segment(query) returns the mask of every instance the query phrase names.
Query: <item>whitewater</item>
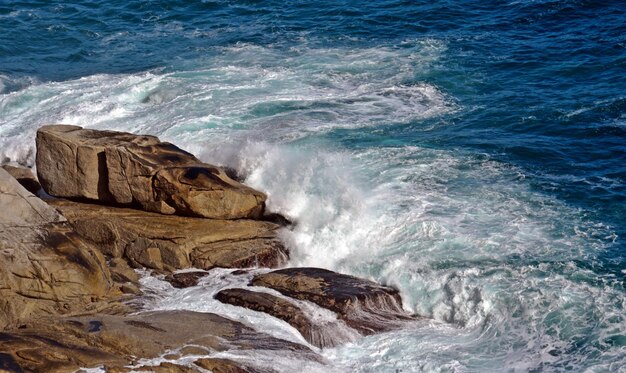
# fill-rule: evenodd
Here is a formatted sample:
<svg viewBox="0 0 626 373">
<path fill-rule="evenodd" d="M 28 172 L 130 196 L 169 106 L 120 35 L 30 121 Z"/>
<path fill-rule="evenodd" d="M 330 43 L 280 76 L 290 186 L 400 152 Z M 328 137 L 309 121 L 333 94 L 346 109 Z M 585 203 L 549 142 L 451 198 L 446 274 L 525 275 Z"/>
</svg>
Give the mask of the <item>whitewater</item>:
<svg viewBox="0 0 626 373">
<path fill-rule="evenodd" d="M 347 343 L 320 351 L 323 362 L 303 362 L 292 356 L 259 355 L 249 351 L 228 357 L 246 361 L 265 361 L 282 371 L 429 372 L 548 371 L 626 372 L 626 268 L 623 261 L 622 170 L 584 176 L 548 171 L 509 155 L 506 146 L 477 146 L 500 132 L 457 121 L 483 111 L 476 121 L 485 124 L 494 105 L 464 97 L 482 94 L 440 77 L 441 65 L 450 63 L 450 53 L 461 59 L 454 40 L 437 34 L 363 43 L 322 43 L 306 32 L 289 45 L 259 40 L 236 41 L 210 47 L 210 52 L 197 51 L 164 68 L 163 64 L 126 71 L 91 71 L 54 78 L 0 69 L 0 161 L 34 166 L 34 133 L 43 124 L 58 123 L 155 135 L 197 155 L 202 161 L 237 168 L 249 185 L 268 194 L 268 209 L 296 221 L 296 226 L 281 233 L 291 252 L 290 266 L 315 266 L 364 277 L 399 289 L 406 309 L 420 318 L 403 329 L 366 337 L 356 336 L 321 308 L 305 303 L 314 319 L 330 325 Z M 245 284 L 247 277 L 224 277 L 221 268 L 190 289 L 180 289 L 144 274 L 145 309 L 182 309 L 220 313 L 280 338 L 307 344 L 294 328 L 269 316 L 213 300 L 216 291 Z M 120 48 L 120 40 L 137 43 L 174 34 L 187 39 L 207 38 L 200 28 L 188 29 L 184 20 L 163 22 L 149 34 L 130 35 L 121 31 L 98 34 L 99 48 Z M 568 108 L 559 121 L 606 112 L 616 137 L 622 139 L 624 127 L 623 97 L 604 101 L 597 99 L 581 108 Z M 605 204 L 575 204 L 572 196 L 559 194 L 569 183 L 614 195 Z M 452 137 L 466 130 L 471 139 L 452 144 L 433 137 L 433 132 Z M 528 138 L 522 135 L 505 139 L 523 147 Z M 1 17 L 28 17 L 25 9 L 18 13 L 5 12 Z M 533 126 L 536 112 L 519 114 Z M 532 150 L 540 155 L 559 145 Z"/>
</svg>

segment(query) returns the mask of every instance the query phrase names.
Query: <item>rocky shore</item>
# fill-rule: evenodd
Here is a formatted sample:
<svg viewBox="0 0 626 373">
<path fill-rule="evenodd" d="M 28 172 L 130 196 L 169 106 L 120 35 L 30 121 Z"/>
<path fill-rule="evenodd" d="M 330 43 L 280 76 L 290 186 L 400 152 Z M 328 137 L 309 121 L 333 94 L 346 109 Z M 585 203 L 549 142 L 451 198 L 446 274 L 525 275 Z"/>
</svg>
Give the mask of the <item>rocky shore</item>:
<svg viewBox="0 0 626 373">
<path fill-rule="evenodd" d="M 36 178 L 29 169 L 5 165 L 0 173 L 0 372 L 72 372 L 94 367 L 107 372 L 151 371 L 158 372 L 275 372 L 271 364 L 214 357 L 219 352 L 238 350 L 284 351 L 302 359 L 324 363 L 317 349 L 336 346 L 362 336 L 397 329 L 414 318 L 403 310 L 399 293 L 395 289 L 362 279 L 317 268 L 286 268 L 290 252 L 280 238 L 281 229 L 288 229 L 289 220 L 265 210 L 266 195 L 237 181 L 234 171 L 201 162 L 195 156 L 155 137 L 85 129 L 76 126 L 56 125 L 41 127 L 37 133 Z M 150 311 L 141 308 L 142 289 L 139 271 L 162 278 L 179 288 L 194 286 L 214 268 L 237 268 L 227 276 L 251 275 L 248 285 L 223 289 L 214 297 L 221 302 L 265 314 L 291 324 L 309 344 L 278 339 L 224 315 L 187 311 Z M 332 325 L 318 323 L 307 310 L 317 306 L 337 315 Z M 161 356 L 158 366 L 144 362 Z"/>
</svg>

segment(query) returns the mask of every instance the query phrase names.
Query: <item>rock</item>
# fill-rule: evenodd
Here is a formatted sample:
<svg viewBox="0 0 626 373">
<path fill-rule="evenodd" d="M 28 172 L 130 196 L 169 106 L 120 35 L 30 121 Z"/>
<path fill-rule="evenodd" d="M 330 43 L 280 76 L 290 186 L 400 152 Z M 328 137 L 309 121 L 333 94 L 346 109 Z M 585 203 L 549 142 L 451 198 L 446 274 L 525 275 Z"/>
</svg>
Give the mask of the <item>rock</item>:
<svg viewBox="0 0 626 373">
<path fill-rule="evenodd" d="M 10 333 L 0 333 L 0 348 L 3 352 L 3 361 L 10 362 L 11 367 L 10 372 L 39 372 L 43 373 L 66 372 L 75 372 L 81 367 L 96 366 L 101 364 L 112 365 L 122 365 L 126 362 L 124 358 L 99 348 L 90 346 L 83 340 L 79 340 L 70 335 L 54 334 L 47 333 L 44 328 L 41 334 L 33 330 L 24 329 L 25 333 L 20 330 Z"/>
<path fill-rule="evenodd" d="M 147 372 L 145 371 L 156 373 L 200 373 L 200 370 L 189 367 L 168 362 L 164 362 L 156 366 L 142 366 L 135 371 L 138 372 Z"/>
<path fill-rule="evenodd" d="M 290 220 L 284 216 L 278 213 L 269 213 L 264 215 L 262 219 L 266 221 L 274 223 L 283 227 L 285 227 L 290 228 L 294 226 L 294 223 Z"/>
<path fill-rule="evenodd" d="M 370 334 L 390 330 L 413 318 L 403 310 L 400 296 L 397 290 L 366 280 L 318 268 L 287 268 L 260 275 L 253 278 L 251 284 L 255 286 L 264 286 L 275 290 L 284 295 L 297 299 L 310 301 L 337 313 L 339 318 L 346 322 L 349 326 L 364 334 Z"/>
<path fill-rule="evenodd" d="M 55 209 L 51 208 L 43 201 L 28 191 L 22 186 L 4 169 L 0 169 L 0 205 L 3 211 L 0 215 L 0 224 L 13 227 L 36 226 L 52 223 L 64 222 L 67 220 L 58 213 Z"/>
<path fill-rule="evenodd" d="M 204 356 L 209 355 L 211 351 L 204 348 L 199 347 L 195 346 L 186 346 L 182 348 L 181 348 L 179 352 L 181 356 L 185 356 L 194 355 Z"/>
<path fill-rule="evenodd" d="M 264 292 L 253 291 L 237 288 L 233 288 L 220 291 L 215 296 L 216 299 L 224 303 L 242 307 L 269 314 L 288 323 L 298 330 L 303 337 L 310 343 L 315 346 L 322 348 L 327 347 L 333 347 L 352 340 L 356 333 L 346 330 L 336 323 L 326 323 L 322 324 L 314 322 L 297 304 L 292 301 Z"/>
<path fill-rule="evenodd" d="M 214 373 L 269 373 L 273 371 L 265 369 L 261 370 L 252 368 L 228 359 L 214 358 L 203 358 L 195 361 L 195 364 L 202 368 L 210 371 Z"/>
<path fill-rule="evenodd" d="M 303 359 L 313 361 L 319 361 L 319 357 L 305 346 L 282 340 L 254 330 L 239 323 L 214 314 L 185 311 L 157 311 L 124 316 L 106 315 L 93 315 L 57 318 L 44 318 L 21 329 L 8 333 L 0 333 L 0 350 L 7 365 L 18 366 L 24 371 L 45 372 L 72 372 L 81 367 L 87 368 L 103 365 L 107 367 L 107 371 L 125 371 L 122 367 L 138 359 L 153 359 L 170 351 L 189 346 L 214 351 L 245 350 L 274 350 L 297 355 Z M 167 363 L 153 370 L 167 372 L 187 372 L 189 368 Z"/>
<path fill-rule="evenodd" d="M 94 301 L 109 295 L 111 284 L 109 272 L 102 254 L 78 236 L 64 218 L 54 209 L 25 189 L 3 169 L 0 169 L 0 204 L 4 212 L 0 215 L 0 329 L 17 325 L 34 316 L 44 314 L 66 313 L 80 310 Z"/>
<path fill-rule="evenodd" d="M 84 129 L 77 126 L 54 125 L 41 127 L 37 133 L 37 151 L 36 160 L 38 176 L 44 190 L 52 196 L 86 199 L 129 206 L 139 206 L 145 210 L 154 212 L 220 219 L 258 218 L 262 216 L 266 199 L 265 195 L 230 178 L 222 168 L 203 163 L 192 155 L 169 143 L 161 142 L 157 137 L 133 135 L 129 133 Z"/>
<path fill-rule="evenodd" d="M 139 274 L 129 267 L 127 263 L 124 259 L 120 258 L 113 258 L 108 261 L 109 268 L 111 275 L 112 280 L 116 282 L 124 284 L 126 283 L 137 284 L 140 278 Z"/>
<path fill-rule="evenodd" d="M 139 295 L 141 292 L 140 288 L 136 285 L 131 283 L 120 284 L 120 291 L 125 294 Z"/>
<path fill-rule="evenodd" d="M 277 237 L 279 226 L 267 222 L 252 220 L 216 220 L 164 215 L 131 209 L 81 203 L 58 199 L 47 201 L 65 216 L 80 235 L 90 240 L 102 250 L 105 255 L 115 258 L 125 258 L 134 266 L 170 271 L 193 267 L 206 270 L 216 267 L 232 268 L 261 266 L 276 267 L 284 264 L 287 259 L 287 250 Z"/>
<path fill-rule="evenodd" d="M 39 182 L 33 174 L 30 168 L 12 166 L 10 165 L 3 165 L 2 168 L 6 171 L 13 177 L 27 190 L 32 193 L 36 195 L 39 193 L 42 188 Z"/>
<path fill-rule="evenodd" d="M 185 288 L 197 285 L 200 279 L 209 273 L 205 271 L 195 271 L 191 272 L 186 272 L 169 274 L 164 279 L 169 282 L 173 286 L 177 288 Z"/>
</svg>

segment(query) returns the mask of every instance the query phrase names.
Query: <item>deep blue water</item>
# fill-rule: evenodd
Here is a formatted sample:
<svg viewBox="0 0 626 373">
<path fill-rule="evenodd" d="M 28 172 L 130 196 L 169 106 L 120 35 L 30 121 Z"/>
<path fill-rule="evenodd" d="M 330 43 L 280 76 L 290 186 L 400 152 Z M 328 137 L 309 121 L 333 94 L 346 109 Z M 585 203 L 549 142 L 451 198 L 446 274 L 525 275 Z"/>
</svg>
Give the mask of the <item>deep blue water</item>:
<svg viewBox="0 0 626 373">
<path fill-rule="evenodd" d="M 617 370 L 626 360 L 625 310 L 626 238 L 626 3 L 621 1 L 474 1 L 188 1 L 12 1 L 0 0 L 0 133 L 4 137 L 0 156 L 24 163 L 32 162 L 32 141 L 28 139 L 36 125 L 51 121 L 84 120 L 80 125 L 152 132 L 202 153 L 209 144 L 219 144 L 262 136 L 264 143 L 284 148 L 288 158 L 317 161 L 313 168 L 347 168 L 363 186 L 357 194 L 393 205 L 388 211 L 376 204 L 372 218 L 403 215 L 386 234 L 404 229 L 411 234 L 430 221 L 447 233 L 439 238 L 426 234 L 406 239 L 344 241 L 338 236 L 358 235 L 353 227 L 338 229 L 335 236 L 309 247 L 340 245 L 347 254 L 326 262 L 300 261 L 363 274 L 400 286 L 417 312 L 463 328 L 475 316 L 470 309 L 462 321 L 438 314 L 437 290 L 444 294 L 449 283 L 429 292 L 414 284 L 415 272 L 433 270 L 436 276 L 474 276 L 460 271 L 466 267 L 488 272 L 491 267 L 544 271 L 538 279 L 563 277 L 601 290 L 607 300 L 582 319 L 564 317 L 570 324 L 585 324 L 582 332 L 566 336 L 553 330 L 549 320 L 516 315 L 525 311 L 514 306 L 502 329 L 529 326 L 526 336 L 550 335 L 563 344 L 543 352 L 542 347 L 507 345 L 508 351 L 527 351 L 525 358 L 474 362 L 466 356 L 449 357 L 470 371 L 517 367 L 522 370 L 582 369 Z M 307 212 L 286 207 L 303 197 L 269 179 L 268 170 L 298 175 L 297 166 L 276 161 L 270 166 L 224 156 L 218 162 L 233 162 L 250 171 L 250 183 L 276 191 L 276 207 L 307 222 Z M 525 298 L 510 300 L 505 295 L 525 288 L 488 289 L 500 280 L 463 280 L 464 288 L 475 286 L 491 304 L 523 305 Z M 355 199 L 336 196 L 316 183 L 302 193 L 337 209 L 328 224 L 340 228 L 341 215 Z M 447 357 L 431 360 L 422 356 L 402 369 L 454 370 Z M 550 298 L 570 286 L 562 282 L 539 302 L 547 313 L 565 305 Z M 356 260 L 362 242 L 384 246 L 370 261 Z M 407 262 L 396 279 L 387 265 L 400 252 Z M 424 263 L 407 253 L 438 248 L 432 262 Z M 471 347 L 479 349 L 503 342 L 494 336 Z M 340 361 L 366 361 L 351 349 Z M 318 212 L 310 231 L 325 224 L 326 215 Z M 323 181 L 343 186 L 337 177 L 322 174 Z M 300 231 L 303 248 L 315 240 Z M 429 294 L 428 307 L 419 306 L 425 291 Z M 507 243 L 513 228 L 522 235 Z M 390 189 L 368 187 L 368 180 Z M 335 162 L 336 153 L 349 160 Z M 552 356 L 543 363 L 525 364 Z M 368 370 L 354 362 L 353 369 Z"/>
</svg>

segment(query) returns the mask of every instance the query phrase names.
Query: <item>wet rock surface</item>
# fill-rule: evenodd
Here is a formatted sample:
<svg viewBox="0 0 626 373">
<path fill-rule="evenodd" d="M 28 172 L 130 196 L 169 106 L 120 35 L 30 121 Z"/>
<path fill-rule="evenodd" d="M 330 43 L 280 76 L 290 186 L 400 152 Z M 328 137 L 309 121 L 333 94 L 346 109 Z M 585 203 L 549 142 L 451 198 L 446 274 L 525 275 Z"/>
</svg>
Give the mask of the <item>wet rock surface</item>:
<svg viewBox="0 0 626 373">
<path fill-rule="evenodd" d="M 270 368 L 259 369 L 244 365 L 228 359 L 210 358 L 206 358 L 204 359 L 200 359 L 195 362 L 196 365 L 204 369 L 206 369 L 215 373 L 270 373 L 277 372 Z"/>
<path fill-rule="evenodd" d="M 295 304 L 287 300 L 268 293 L 253 291 L 238 288 L 226 289 L 219 292 L 214 297 L 221 302 L 243 307 L 257 311 L 263 312 L 287 322 L 295 328 L 311 343 L 317 340 L 312 335 L 315 328 L 314 324 L 304 312 Z M 319 345 L 317 347 L 326 347 Z"/>
<path fill-rule="evenodd" d="M 194 272 L 189 272 L 175 273 L 167 275 L 164 279 L 168 282 L 173 286 L 177 288 L 185 288 L 197 285 L 200 279 L 209 273 L 205 271 L 192 271 Z"/>
<path fill-rule="evenodd" d="M 413 318 L 403 310 L 400 296 L 397 290 L 363 279 L 318 268 L 287 268 L 260 275 L 253 278 L 251 285 L 262 286 L 273 289 L 284 295 L 297 299 L 309 301 L 333 311 L 350 326 L 365 335 L 392 329 Z"/>
<path fill-rule="evenodd" d="M 0 333 L 0 349 L 3 353 L 2 360 L 6 366 L 18 366 L 25 371 L 46 372 L 70 372 L 82 367 L 103 365 L 113 370 L 121 370 L 128 362 L 132 362 L 139 358 L 156 358 L 171 350 L 187 346 L 202 347 L 209 351 L 250 350 L 254 349 L 296 352 L 305 359 L 318 360 L 318 356 L 305 346 L 272 337 L 237 322 L 215 314 L 186 311 L 146 312 L 132 316 L 104 315 L 100 314 L 76 317 L 69 317 L 51 320 L 45 318 L 26 327 L 12 332 Z M 174 364 L 166 364 L 162 369 L 184 369 Z"/>
</svg>

